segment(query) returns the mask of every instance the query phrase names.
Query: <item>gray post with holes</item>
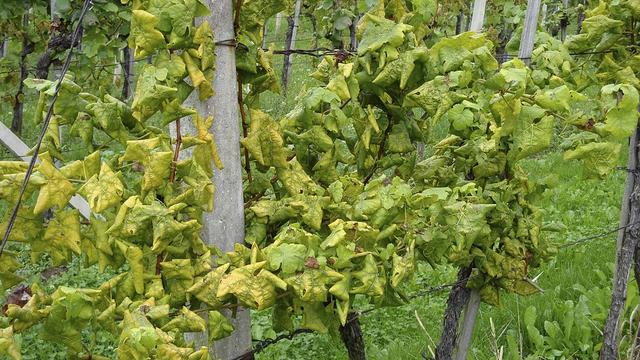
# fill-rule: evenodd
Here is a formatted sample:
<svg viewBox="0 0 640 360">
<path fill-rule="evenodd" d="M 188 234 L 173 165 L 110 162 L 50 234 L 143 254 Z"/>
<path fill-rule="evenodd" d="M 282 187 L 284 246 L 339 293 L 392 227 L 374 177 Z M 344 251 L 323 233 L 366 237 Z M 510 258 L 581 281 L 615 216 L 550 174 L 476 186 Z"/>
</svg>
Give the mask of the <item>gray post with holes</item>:
<svg viewBox="0 0 640 360">
<path fill-rule="evenodd" d="M 470 31 L 478 32 L 482 32 L 484 24 L 486 4 L 486 0 L 475 0 L 473 7 L 473 13 L 471 22 L 470 27 Z"/>
<path fill-rule="evenodd" d="M 541 0 L 528 0 L 524 27 L 521 39 L 518 57 L 522 59 L 527 65 L 530 65 L 536 34 L 540 9 Z"/>
<path fill-rule="evenodd" d="M 214 116 L 214 121 L 210 130 L 214 136 L 218 153 L 224 166 L 221 170 L 215 168 L 213 180 L 215 186 L 214 211 L 204 215 L 203 238 L 207 244 L 215 245 L 225 252 L 232 251 L 235 243 L 244 243 L 244 207 L 240 145 L 241 133 L 239 119 L 239 107 L 237 99 L 237 79 L 235 55 L 235 47 L 224 45 L 218 45 L 215 50 L 216 58 L 216 68 L 213 86 L 216 95 L 205 101 L 199 101 L 196 91 L 187 100 L 188 105 L 193 106 L 202 117 Z M 234 318 L 230 311 L 223 311 L 224 315 L 230 319 L 235 329 L 231 336 L 210 345 L 210 355 L 212 359 L 228 360 L 250 351 L 252 344 L 250 310 L 239 307 Z M 233 0 L 205 0 L 206 5 L 211 9 L 211 15 L 206 19 L 212 27 L 216 42 L 235 39 L 234 27 Z M 207 333 L 188 334 L 187 339 L 193 341 L 199 346 L 208 344 Z M 181 121 L 181 129 L 184 134 L 194 133 L 195 127 L 188 121 Z M 172 131 L 176 126 L 171 126 Z"/>
</svg>

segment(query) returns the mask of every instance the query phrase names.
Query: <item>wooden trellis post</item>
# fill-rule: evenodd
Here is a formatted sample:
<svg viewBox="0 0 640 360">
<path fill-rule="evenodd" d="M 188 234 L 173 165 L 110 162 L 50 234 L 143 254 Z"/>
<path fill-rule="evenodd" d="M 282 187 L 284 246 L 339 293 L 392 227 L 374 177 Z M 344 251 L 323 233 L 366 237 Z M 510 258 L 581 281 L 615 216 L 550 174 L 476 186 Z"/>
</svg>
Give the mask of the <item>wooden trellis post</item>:
<svg viewBox="0 0 640 360">
<path fill-rule="evenodd" d="M 296 0 L 295 9 L 293 17 L 289 19 L 289 28 L 287 33 L 286 46 L 285 50 L 289 51 L 296 48 L 295 47 L 297 32 L 299 24 L 299 20 L 302 4 L 302 0 Z M 292 59 L 292 55 L 287 53 L 284 57 L 283 65 L 282 80 L 282 85 L 285 96 L 287 92 L 288 81 L 291 73 Z"/>
<path fill-rule="evenodd" d="M 13 108 L 13 114 L 11 126 L 11 130 L 20 135 L 23 127 L 24 105 L 24 80 L 28 77 L 27 66 L 27 55 L 32 52 L 32 45 L 27 35 L 27 31 L 29 24 L 29 20 L 30 10 L 25 8 L 25 12 L 23 16 L 23 32 L 22 47 L 20 55 L 20 70 L 18 90 L 15 96 L 15 100 Z"/>
<path fill-rule="evenodd" d="M 263 25 L 262 35 L 263 39 L 262 37 L 261 49 L 265 49 L 267 45 L 268 25 L 268 18 Z"/>
<path fill-rule="evenodd" d="M 462 29 L 464 28 L 464 13 L 461 9 L 456 17 L 456 23 L 455 34 L 457 35 L 462 33 Z"/>
<path fill-rule="evenodd" d="M 563 4 L 563 15 L 561 19 L 560 28 L 560 37 L 562 42 L 566 39 L 567 33 L 567 28 L 569 23 L 568 10 L 569 4 L 569 0 L 562 0 Z"/>
<path fill-rule="evenodd" d="M 8 53 L 8 39 L 6 34 L 3 34 L 2 37 L 0 44 L 0 59 L 5 57 Z"/>
<path fill-rule="evenodd" d="M 275 19 L 274 34 L 276 41 L 277 39 L 278 34 L 279 36 L 282 20 L 284 15 L 281 11 L 281 13 L 276 14 Z"/>
<path fill-rule="evenodd" d="M 482 32 L 484 23 L 485 15 L 486 4 L 486 0 L 475 0 L 473 7 L 473 12 L 472 19 L 470 25 L 470 31 L 478 32 Z"/>
<path fill-rule="evenodd" d="M 457 348 L 455 354 L 455 360 L 466 360 L 473 333 L 479 310 L 481 301 L 479 290 L 473 289 L 470 293 L 468 301 L 465 308 L 462 328 L 458 340 Z"/>
<path fill-rule="evenodd" d="M 535 41 L 540 9 L 541 0 L 528 0 L 524 27 L 521 39 L 518 57 L 524 61 L 529 66 L 531 62 L 531 57 Z"/>
<path fill-rule="evenodd" d="M 135 71 L 135 62 L 134 57 L 133 50 L 127 46 L 122 50 L 123 64 L 122 62 L 123 72 L 122 99 L 126 101 L 133 93 L 133 87 Z"/>
<path fill-rule="evenodd" d="M 611 306 L 605 324 L 603 332 L 604 339 L 600 355 L 600 360 L 616 360 L 618 353 L 618 340 L 620 320 L 626 301 L 628 281 L 633 260 L 639 243 L 640 227 L 638 223 L 640 219 L 640 180 L 637 173 L 639 165 L 638 161 L 639 157 L 638 148 L 640 133 L 640 129 L 637 128 L 630 141 L 629 149 L 628 172 L 623 198 L 620 219 L 620 228 L 617 241 L 616 264 L 613 281 Z"/>
</svg>

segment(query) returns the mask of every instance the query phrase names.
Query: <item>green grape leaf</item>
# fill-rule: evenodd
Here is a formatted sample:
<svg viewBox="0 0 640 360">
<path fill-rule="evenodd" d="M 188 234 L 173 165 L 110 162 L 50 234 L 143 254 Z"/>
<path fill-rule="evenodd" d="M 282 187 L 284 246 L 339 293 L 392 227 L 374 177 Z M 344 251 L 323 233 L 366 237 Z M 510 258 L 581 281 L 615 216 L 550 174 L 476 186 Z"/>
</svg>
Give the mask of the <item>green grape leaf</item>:
<svg viewBox="0 0 640 360">
<path fill-rule="evenodd" d="M 608 132 L 615 139 L 620 140 L 625 139 L 632 135 L 637 128 L 639 115 L 638 108 L 640 101 L 640 97 L 637 89 L 631 85 L 625 84 L 620 85 L 609 85 L 605 86 L 600 90 L 603 97 L 615 98 L 615 105 L 606 112 L 604 131 Z"/>
<path fill-rule="evenodd" d="M 535 122 L 518 124 L 516 130 L 513 135 L 513 146 L 507 155 L 514 161 L 525 158 L 540 152 L 548 148 L 551 144 L 553 136 L 555 121 L 552 116 L 546 116 L 536 123 Z"/>
<path fill-rule="evenodd" d="M 565 160 L 582 160 L 585 175 L 590 178 L 603 178 L 607 175 L 614 169 L 618 162 L 621 145 L 619 144 L 608 142 L 595 142 L 580 146 L 573 150 L 567 151 L 564 155 Z"/>
<path fill-rule="evenodd" d="M 178 88 L 167 86 L 166 83 L 168 72 L 167 68 L 159 68 L 152 65 L 146 64 L 143 68 L 138 78 L 135 89 L 135 93 L 131 107 L 133 112 L 132 114 L 134 118 L 141 122 L 145 121 L 159 110 L 163 102 L 171 98 L 177 94 Z"/>
<path fill-rule="evenodd" d="M 392 47 L 399 47 L 404 41 L 405 32 L 411 31 L 413 27 L 409 25 L 400 23 L 398 24 L 391 20 L 385 19 L 369 13 L 366 13 L 361 21 L 361 26 L 366 25 L 358 46 L 358 55 L 361 56 L 369 52 L 375 52 L 383 46 L 388 45 Z"/>
<path fill-rule="evenodd" d="M 301 327 L 313 330 L 317 332 L 323 333 L 327 333 L 331 324 L 331 316 L 325 307 L 322 302 L 302 302 L 301 305 L 303 308 L 303 316 L 302 320 Z"/>
<path fill-rule="evenodd" d="M 303 268 L 307 252 L 306 246 L 299 244 L 285 244 L 287 243 L 279 245 L 266 247 L 264 251 L 266 259 L 269 263 L 270 270 L 275 271 L 281 268 L 282 274 L 292 274 Z"/>
</svg>

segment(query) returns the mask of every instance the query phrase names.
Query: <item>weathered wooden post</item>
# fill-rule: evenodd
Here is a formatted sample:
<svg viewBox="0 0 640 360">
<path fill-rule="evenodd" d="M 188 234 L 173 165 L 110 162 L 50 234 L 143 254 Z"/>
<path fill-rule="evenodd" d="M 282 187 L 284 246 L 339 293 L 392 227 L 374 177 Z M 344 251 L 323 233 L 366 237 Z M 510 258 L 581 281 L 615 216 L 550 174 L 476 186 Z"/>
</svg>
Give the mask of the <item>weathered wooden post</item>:
<svg viewBox="0 0 640 360">
<path fill-rule="evenodd" d="M 302 0 L 296 0 L 295 9 L 293 17 L 289 19 L 289 25 L 286 42 L 286 46 L 285 50 L 288 51 L 295 49 L 295 45 L 296 41 L 297 31 L 299 24 L 299 20 L 302 4 Z M 286 96 L 287 92 L 288 81 L 290 76 L 292 63 L 292 56 L 289 52 L 284 55 L 282 78 L 282 83 L 284 95 Z"/>
<path fill-rule="evenodd" d="M 563 14 L 560 21 L 560 38 L 563 43 L 566 38 L 567 34 L 567 28 L 569 24 L 568 8 L 569 4 L 569 0 L 562 0 L 563 4 Z"/>
<path fill-rule="evenodd" d="M 133 49 L 126 46 L 122 49 L 122 55 L 123 61 L 122 65 L 123 71 L 122 99 L 126 101 L 133 93 L 133 89 L 135 72 L 135 62 L 133 53 Z"/>
<path fill-rule="evenodd" d="M 456 20 L 455 35 L 458 35 L 462 33 L 462 29 L 464 28 L 464 13 L 461 9 L 456 17 Z"/>
<path fill-rule="evenodd" d="M 9 44 L 8 38 L 6 34 L 3 34 L 2 37 L 0 45 L 0 59 L 4 58 L 8 53 L 8 42 Z"/>
<path fill-rule="evenodd" d="M 352 21 L 352 23 L 349 28 L 350 30 L 350 50 L 356 52 L 357 50 L 358 45 L 357 34 L 357 25 L 359 21 L 361 15 L 357 14 L 356 15 Z"/>
<path fill-rule="evenodd" d="M 616 360 L 618 353 L 618 335 L 621 315 L 626 301 L 628 280 L 630 273 L 632 261 L 639 242 L 640 228 L 639 224 L 640 218 L 640 180 L 637 175 L 638 165 L 638 158 L 639 130 L 637 129 L 630 141 L 627 179 L 625 185 L 620 218 L 620 228 L 617 241 L 616 264 L 613 281 L 612 298 L 610 309 L 603 331 L 604 340 L 600 354 L 600 360 Z"/>
<path fill-rule="evenodd" d="M 473 289 L 470 293 L 464 313 L 464 317 L 461 331 L 458 337 L 458 342 L 455 354 L 455 360 L 466 360 L 470 344 L 471 344 L 472 336 L 481 302 L 479 290 Z"/>
<path fill-rule="evenodd" d="M 458 330 L 460 319 L 463 309 L 468 302 L 470 295 L 470 291 L 466 286 L 472 271 L 472 267 L 466 267 L 459 270 L 456 283 L 451 289 L 447 302 L 447 306 L 444 314 L 443 323 L 443 331 L 438 345 L 436 349 L 436 360 L 449 360 L 453 359 L 458 337 Z"/>
<path fill-rule="evenodd" d="M 18 88 L 15 97 L 13 109 L 13 114 L 11 126 L 11 130 L 20 136 L 23 127 L 24 99 L 24 80 L 28 77 L 27 66 L 27 56 L 33 51 L 32 46 L 27 34 L 28 32 L 30 10 L 25 7 L 25 12 L 23 16 L 23 22 L 22 26 L 23 30 L 22 39 L 22 47 L 20 55 L 20 72 Z"/>
<path fill-rule="evenodd" d="M 266 48 L 267 44 L 268 26 L 268 18 L 263 25 L 262 35 L 262 39 L 261 48 L 264 49 Z"/>
<path fill-rule="evenodd" d="M 279 36 L 282 20 L 282 19 L 284 15 L 281 11 L 281 13 L 276 14 L 275 19 L 275 26 L 274 30 L 275 38 L 277 39 L 278 34 Z"/>
<path fill-rule="evenodd" d="M 473 13 L 470 25 L 470 31 L 478 32 L 482 32 L 484 23 L 485 15 L 486 4 L 486 0 L 475 0 L 473 7 Z"/>
<path fill-rule="evenodd" d="M 521 39 L 518 57 L 524 61 L 529 66 L 531 62 L 531 56 L 532 54 L 536 36 L 541 0 L 528 0 L 524 27 Z"/>
</svg>

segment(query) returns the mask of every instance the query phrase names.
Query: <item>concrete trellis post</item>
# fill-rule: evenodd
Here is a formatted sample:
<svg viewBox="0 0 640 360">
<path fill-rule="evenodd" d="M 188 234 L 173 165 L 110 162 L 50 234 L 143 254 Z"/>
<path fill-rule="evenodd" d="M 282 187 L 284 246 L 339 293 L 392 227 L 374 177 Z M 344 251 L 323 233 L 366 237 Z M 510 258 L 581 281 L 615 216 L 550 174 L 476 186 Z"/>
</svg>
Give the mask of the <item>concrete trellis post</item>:
<svg viewBox="0 0 640 360">
<path fill-rule="evenodd" d="M 524 61 L 529 66 L 531 62 L 531 57 L 535 41 L 541 2 L 541 0 L 528 0 L 524 27 L 521 39 L 518 57 Z"/>
<path fill-rule="evenodd" d="M 237 99 L 237 79 L 235 55 L 235 46 L 219 45 L 215 49 L 216 59 L 216 70 L 213 84 L 215 96 L 205 101 L 199 101 L 197 93 L 193 92 L 187 102 L 192 106 L 204 117 L 213 116 L 214 120 L 211 130 L 215 138 L 217 150 L 224 166 L 222 170 L 215 169 L 213 180 L 215 185 L 214 212 L 205 214 L 203 233 L 203 238 L 206 243 L 215 245 L 225 252 L 234 250 L 234 243 L 244 243 L 244 204 L 242 182 L 242 171 L 240 145 L 241 132 L 239 120 L 239 107 Z M 252 345 L 250 311 L 241 307 L 236 309 L 235 317 L 228 311 L 223 311 L 224 315 L 231 320 L 235 330 L 231 336 L 213 344 L 209 344 L 211 358 L 225 360 L 232 359 L 250 350 Z M 211 24 L 216 43 L 235 39 L 233 5 L 234 0 L 205 0 L 206 5 L 211 9 L 211 16 L 205 19 Z M 195 341 L 197 345 L 206 345 L 208 342 L 206 333 L 196 333 L 188 335 L 188 340 Z M 181 128 L 184 134 L 194 132 L 194 126 L 188 121 L 182 121 Z"/>
<path fill-rule="evenodd" d="M 470 25 L 470 31 L 478 32 L 482 32 L 484 23 L 485 15 L 486 4 L 486 0 L 475 0 L 473 7 L 473 12 L 472 19 Z"/>
<path fill-rule="evenodd" d="M 32 157 L 32 156 L 26 154 L 32 149 L 27 145 L 7 127 L 0 121 L 0 142 L 12 153 L 18 158 L 25 162 L 30 162 Z M 79 212 L 86 220 L 90 220 L 90 207 L 87 201 L 79 195 L 74 195 L 69 202 L 72 207 L 76 208 Z"/>
<path fill-rule="evenodd" d="M 215 244 L 224 251 L 231 251 L 236 243 L 244 243 L 244 205 L 242 181 L 242 170 L 240 144 L 241 132 L 239 121 L 239 105 L 237 101 L 237 81 L 235 47 L 225 46 L 216 46 L 216 70 L 214 82 L 215 95 L 212 99 L 214 121 L 212 129 L 224 169 L 215 171 L 214 182 L 216 187 L 214 212 L 206 217 L 205 228 L 208 242 Z M 214 349 L 215 357 L 225 360 L 246 352 L 251 349 L 251 321 L 249 309 L 237 308 L 236 317 L 232 320 L 235 330 L 233 335 L 216 343 Z M 212 10 L 213 17 L 210 21 L 216 41 L 235 39 L 233 8 L 232 0 L 207 0 Z M 224 315 L 230 316 L 230 312 Z"/>
<path fill-rule="evenodd" d="M 280 32 L 281 25 L 284 14 L 282 13 L 277 13 L 275 17 L 275 24 L 274 35 L 276 39 Z"/>
</svg>

